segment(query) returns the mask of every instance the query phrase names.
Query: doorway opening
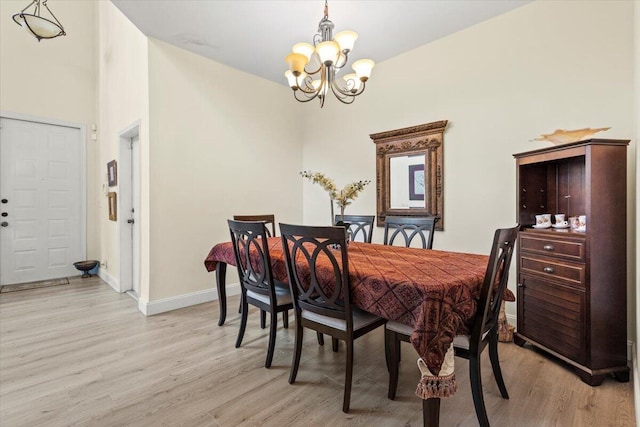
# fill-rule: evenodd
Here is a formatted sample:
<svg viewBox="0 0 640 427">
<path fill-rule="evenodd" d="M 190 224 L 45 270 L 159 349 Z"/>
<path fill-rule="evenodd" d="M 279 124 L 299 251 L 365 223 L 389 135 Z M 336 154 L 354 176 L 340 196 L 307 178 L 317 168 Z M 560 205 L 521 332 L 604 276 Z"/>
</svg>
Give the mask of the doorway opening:
<svg viewBox="0 0 640 427">
<path fill-rule="evenodd" d="M 119 134 L 119 178 L 118 222 L 120 238 L 120 292 L 125 292 L 138 301 L 140 293 L 140 226 L 139 222 L 140 190 L 140 148 L 139 140 L 140 124 L 138 120 Z"/>
</svg>

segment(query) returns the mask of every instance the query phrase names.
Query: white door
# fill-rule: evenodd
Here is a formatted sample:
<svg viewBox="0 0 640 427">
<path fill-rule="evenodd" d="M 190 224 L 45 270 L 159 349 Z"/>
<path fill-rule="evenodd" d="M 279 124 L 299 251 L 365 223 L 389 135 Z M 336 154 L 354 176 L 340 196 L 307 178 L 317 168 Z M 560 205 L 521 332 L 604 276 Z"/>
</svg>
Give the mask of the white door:
<svg viewBox="0 0 640 427">
<path fill-rule="evenodd" d="M 0 232 L 0 284 L 4 285 L 51 279 L 80 274 L 73 266 L 74 262 L 84 260 L 84 246 L 82 242 L 85 235 L 83 213 L 84 195 L 80 192 L 86 187 L 83 183 L 83 154 L 80 129 L 2 117 L 0 123 L 0 212 L 2 212 Z"/>
</svg>

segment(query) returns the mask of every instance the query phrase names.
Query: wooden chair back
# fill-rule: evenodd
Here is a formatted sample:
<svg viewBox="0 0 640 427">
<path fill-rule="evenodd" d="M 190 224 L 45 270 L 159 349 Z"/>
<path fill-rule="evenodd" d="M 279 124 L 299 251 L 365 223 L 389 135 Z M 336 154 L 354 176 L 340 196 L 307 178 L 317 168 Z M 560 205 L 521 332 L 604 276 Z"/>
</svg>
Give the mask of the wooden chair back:
<svg viewBox="0 0 640 427">
<path fill-rule="evenodd" d="M 268 245 L 267 241 L 268 231 L 265 225 L 262 221 L 242 221 L 228 220 L 229 228 L 240 281 L 244 293 L 247 289 L 261 294 L 269 296 L 271 302 L 275 307 L 276 299 Z"/>
<path fill-rule="evenodd" d="M 427 217 L 400 217 L 388 216 L 385 218 L 384 245 L 392 245 L 397 237 L 402 236 L 404 240 L 405 247 L 410 247 L 412 240 L 419 236 L 422 244 L 422 249 L 432 249 L 435 227 L 435 225 L 439 218 L 435 216 Z"/>
<path fill-rule="evenodd" d="M 367 243 L 371 243 L 374 225 L 375 215 L 335 215 L 334 224 L 339 225 L 340 221 L 349 225 L 349 230 L 351 234 L 350 241 L 358 241 Z"/>
<path fill-rule="evenodd" d="M 481 290 L 476 316 L 470 336 L 470 350 L 475 348 L 481 351 L 483 346 L 479 345 L 492 335 L 496 333 L 497 329 L 499 312 L 505 290 L 508 282 L 510 265 L 519 229 L 519 225 L 512 228 L 500 229 L 495 230 L 490 256 Z M 496 330 L 488 334 L 492 329 Z"/>
<path fill-rule="evenodd" d="M 325 227 L 290 225 L 280 223 L 280 230 L 286 261 L 288 279 L 292 293 L 297 319 L 303 310 L 346 321 L 347 329 L 353 329 L 350 299 L 350 289 L 346 237 L 346 230 L 342 227 Z"/>
<path fill-rule="evenodd" d="M 267 227 L 267 233 L 268 237 L 276 237 L 275 220 L 275 215 L 271 214 L 267 214 L 265 215 L 234 215 L 233 219 L 237 221 L 260 221 L 264 223 L 265 227 Z"/>
</svg>

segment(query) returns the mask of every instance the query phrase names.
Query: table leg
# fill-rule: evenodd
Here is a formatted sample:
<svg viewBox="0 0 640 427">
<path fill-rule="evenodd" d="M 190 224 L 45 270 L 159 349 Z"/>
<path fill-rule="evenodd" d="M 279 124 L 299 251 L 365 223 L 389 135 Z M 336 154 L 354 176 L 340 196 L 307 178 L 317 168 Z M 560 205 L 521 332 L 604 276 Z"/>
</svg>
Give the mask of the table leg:
<svg viewBox="0 0 640 427">
<path fill-rule="evenodd" d="M 423 423 L 424 427 L 439 427 L 440 402 L 440 398 L 430 398 L 423 400 Z"/>
<path fill-rule="evenodd" d="M 218 294 L 218 298 L 220 309 L 220 313 L 219 317 L 218 326 L 222 326 L 224 324 L 226 317 L 226 309 L 227 311 L 226 302 L 226 270 L 227 264 L 222 262 L 218 262 L 216 268 L 216 281 Z"/>
</svg>

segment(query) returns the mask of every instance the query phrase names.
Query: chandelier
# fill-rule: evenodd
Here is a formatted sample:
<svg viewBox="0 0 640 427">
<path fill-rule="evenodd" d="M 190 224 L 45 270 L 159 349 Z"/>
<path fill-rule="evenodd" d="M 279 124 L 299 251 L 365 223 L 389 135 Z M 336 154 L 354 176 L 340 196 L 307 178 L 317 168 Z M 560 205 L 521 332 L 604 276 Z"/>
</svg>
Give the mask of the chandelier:
<svg viewBox="0 0 640 427">
<path fill-rule="evenodd" d="M 356 97 L 364 92 L 366 82 L 370 76 L 375 61 L 368 59 L 362 59 L 354 62 L 352 66 L 354 73 L 344 75 L 340 82 L 336 75 L 347 65 L 349 55 L 358 36 L 355 31 L 342 31 L 332 36 L 334 25 L 328 18 L 328 4 L 325 0 L 324 15 L 318 26 L 318 33 L 313 36 L 313 45 L 308 43 L 298 43 L 293 46 L 292 51 L 285 59 L 289 66 L 289 70 L 284 73 L 293 92 L 295 99 L 301 102 L 307 102 L 316 98 L 320 98 L 320 104 L 322 109 L 327 94 L 330 90 L 340 101 L 346 104 L 352 103 Z"/>
<path fill-rule="evenodd" d="M 54 38 L 66 34 L 62 25 L 53 14 L 47 6 L 47 0 L 33 0 L 28 6 L 19 13 L 14 14 L 13 17 L 14 22 L 21 26 L 32 34 L 37 40 Z M 41 6 L 45 8 L 53 20 L 48 19 L 41 16 Z M 33 13 L 25 13 L 26 10 L 33 6 Z"/>
</svg>

